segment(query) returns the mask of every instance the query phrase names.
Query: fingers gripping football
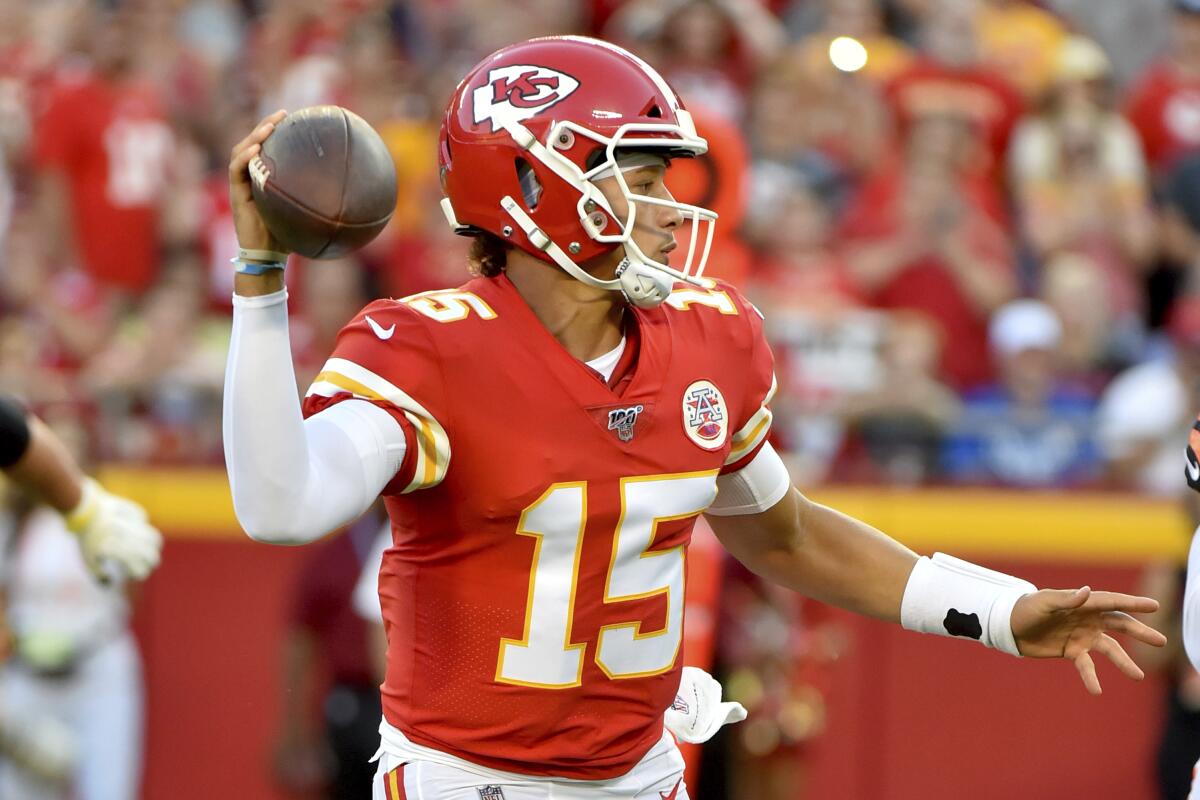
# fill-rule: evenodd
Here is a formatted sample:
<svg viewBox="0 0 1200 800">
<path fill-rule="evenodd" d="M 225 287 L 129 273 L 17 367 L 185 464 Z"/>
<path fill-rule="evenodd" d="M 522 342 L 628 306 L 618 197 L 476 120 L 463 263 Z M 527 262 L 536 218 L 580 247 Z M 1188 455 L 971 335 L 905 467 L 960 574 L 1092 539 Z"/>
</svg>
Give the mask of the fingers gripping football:
<svg viewBox="0 0 1200 800">
<path fill-rule="evenodd" d="M 265 225 L 254 203 L 249 166 L 251 160 L 261 152 L 262 144 L 288 112 L 280 110 L 262 119 L 252 131 L 232 148 L 229 166 L 230 202 L 239 245 L 245 249 L 280 250 L 279 245 Z"/>
</svg>

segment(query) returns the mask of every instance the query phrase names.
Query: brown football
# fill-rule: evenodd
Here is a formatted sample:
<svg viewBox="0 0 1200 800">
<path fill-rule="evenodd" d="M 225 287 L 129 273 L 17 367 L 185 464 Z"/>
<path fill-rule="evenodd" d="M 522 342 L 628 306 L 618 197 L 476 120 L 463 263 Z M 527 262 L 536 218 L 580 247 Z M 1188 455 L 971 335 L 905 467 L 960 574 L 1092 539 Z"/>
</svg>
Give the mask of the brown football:
<svg viewBox="0 0 1200 800">
<path fill-rule="evenodd" d="M 387 224 L 396 207 L 397 189 L 395 165 L 381 137 L 365 120 L 345 108 L 330 105 L 305 108 L 287 115 L 265 141 L 261 150 L 249 166 L 254 201 L 268 229 L 286 249 L 312 259 L 338 258 L 370 242 Z"/>
</svg>

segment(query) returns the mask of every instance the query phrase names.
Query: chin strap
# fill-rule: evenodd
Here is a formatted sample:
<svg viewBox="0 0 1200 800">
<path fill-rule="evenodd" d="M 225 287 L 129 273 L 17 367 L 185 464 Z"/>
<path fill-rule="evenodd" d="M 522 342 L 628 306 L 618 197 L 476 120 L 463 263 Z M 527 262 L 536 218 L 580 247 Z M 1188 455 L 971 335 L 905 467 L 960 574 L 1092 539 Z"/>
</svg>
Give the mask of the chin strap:
<svg viewBox="0 0 1200 800">
<path fill-rule="evenodd" d="M 663 271 L 627 256 L 616 269 L 616 279 L 604 280 L 589 274 L 567 256 L 565 252 L 539 228 L 520 205 L 510 196 L 506 195 L 501 200 L 501 206 L 521 229 L 535 247 L 547 253 L 554 262 L 573 277 L 588 285 L 612 291 L 620 291 L 632 305 L 642 308 L 650 308 L 661 304 L 670 295 L 675 279 Z"/>
<path fill-rule="evenodd" d="M 660 305 L 671 293 L 674 281 L 670 276 L 660 270 L 632 260 L 626 256 L 617 268 L 615 273 L 622 292 L 632 305 L 642 308 L 650 308 Z"/>
</svg>

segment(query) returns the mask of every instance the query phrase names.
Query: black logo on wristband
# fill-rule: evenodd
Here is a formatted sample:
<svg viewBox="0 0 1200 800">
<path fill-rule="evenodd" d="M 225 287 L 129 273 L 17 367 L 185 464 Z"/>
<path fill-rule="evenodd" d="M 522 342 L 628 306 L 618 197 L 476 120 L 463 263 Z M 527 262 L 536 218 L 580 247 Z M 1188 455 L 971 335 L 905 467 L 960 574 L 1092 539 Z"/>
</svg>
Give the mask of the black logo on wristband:
<svg viewBox="0 0 1200 800">
<path fill-rule="evenodd" d="M 982 630 L 978 615 L 974 613 L 964 614 L 952 608 L 948 612 L 943 623 L 945 630 L 952 636 L 961 636 L 979 640 L 982 634 Z"/>
</svg>

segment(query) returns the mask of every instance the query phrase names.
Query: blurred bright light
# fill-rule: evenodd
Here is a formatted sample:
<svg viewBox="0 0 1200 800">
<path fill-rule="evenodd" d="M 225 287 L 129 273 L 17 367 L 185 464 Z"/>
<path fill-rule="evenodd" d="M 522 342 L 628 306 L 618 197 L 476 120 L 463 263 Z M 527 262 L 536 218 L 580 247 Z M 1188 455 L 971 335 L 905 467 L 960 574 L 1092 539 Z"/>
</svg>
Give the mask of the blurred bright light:
<svg viewBox="0 0 1200 800">
<path fill-rule="evenodd" d="M 868 52 L 862 43 L 851 37 L 841 36 L 833 39 L 829 47 L 829 57 L 833 65 L 839 70 L 845 72 L 857 72 L 865 66 L 868 60 Z"/>
</svg>

